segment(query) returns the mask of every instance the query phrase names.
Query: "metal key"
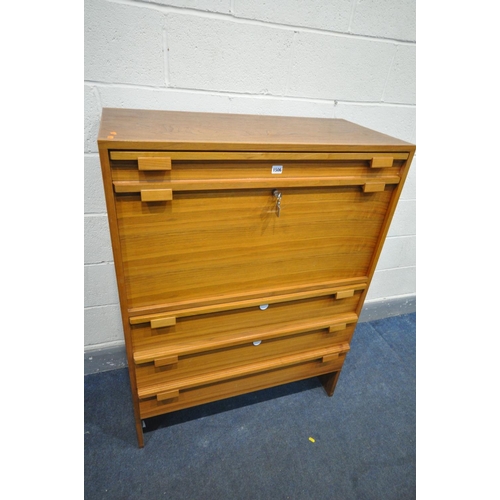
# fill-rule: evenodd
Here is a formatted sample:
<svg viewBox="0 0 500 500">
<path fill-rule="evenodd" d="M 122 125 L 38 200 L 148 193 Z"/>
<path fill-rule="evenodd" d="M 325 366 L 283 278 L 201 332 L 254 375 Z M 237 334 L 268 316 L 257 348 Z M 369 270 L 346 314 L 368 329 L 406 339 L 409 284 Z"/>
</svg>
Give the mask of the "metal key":
<svg viewBox="0 0 500 500">
<path fill-rule="evenodd" d="M 277 217 L 280 217 L 281 205 L 281 201 L 282 193 L 277 190 L 275 190 L 274 189 L 273 194 L 276 198 L 276 211 Z"/>
</svg>

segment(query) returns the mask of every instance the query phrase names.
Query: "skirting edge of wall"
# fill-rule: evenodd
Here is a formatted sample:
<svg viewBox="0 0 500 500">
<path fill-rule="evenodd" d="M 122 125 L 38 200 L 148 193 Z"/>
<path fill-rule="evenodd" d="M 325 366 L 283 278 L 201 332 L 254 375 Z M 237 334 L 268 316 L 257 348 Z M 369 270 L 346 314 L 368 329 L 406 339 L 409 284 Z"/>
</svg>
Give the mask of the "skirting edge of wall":
<svg viewBox="0 0 500 500">
<path fill-rule="evenodd" d="M 416 312 L 416 294 L 396 297 L 389 299 L 381 299 L 370 301 L 365 301 L 360 317 L 358 322 L 368 322 L 395 316 L 412 313 Z"/>
<path fill-rule="evenodd" d="M 408 295 L 389 299 L 382 299 L 365 302 L 362 312 L 358 322 L 368 322 L 395 316 L 416 312 L 416 295 Z M 87 375 L 127 367 L 127 362 L 125 344 L 109 347 L 94 349 L 88 348 L 84 353 L 84 375 Z"/>
</svg>

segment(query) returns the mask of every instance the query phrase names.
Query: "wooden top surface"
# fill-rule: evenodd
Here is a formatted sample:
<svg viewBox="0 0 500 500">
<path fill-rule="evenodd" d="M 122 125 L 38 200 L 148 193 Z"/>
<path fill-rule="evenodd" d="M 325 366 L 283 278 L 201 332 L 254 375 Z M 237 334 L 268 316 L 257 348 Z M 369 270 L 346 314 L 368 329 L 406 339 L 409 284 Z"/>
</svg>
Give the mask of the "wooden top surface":
<svg viewBox="0 0 500 500">
<path fill-rule="evenodd" d="M 100 145 L 111 149 L 128 148 L 144 148 L 145 142 L 150 149 L 225 151 L 250 150 L 275 151 L 414 151 L 414 145 L 341 119 L 334 119 L 231 114 L 203 113 L 103 108 L 98 141 Z"/>
</svg>

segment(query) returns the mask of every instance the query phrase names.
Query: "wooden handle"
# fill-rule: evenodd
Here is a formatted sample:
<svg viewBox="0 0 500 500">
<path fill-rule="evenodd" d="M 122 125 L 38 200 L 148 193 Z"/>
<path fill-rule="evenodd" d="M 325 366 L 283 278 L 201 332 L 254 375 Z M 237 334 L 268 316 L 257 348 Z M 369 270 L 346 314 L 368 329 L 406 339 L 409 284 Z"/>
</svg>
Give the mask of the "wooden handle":
<svg viewBox="0 0 500 500">
<path fill-rule="evenodd" d="M 381 182 L 368 182 L 370 183 L 365 183 L 363 186 L 363 191 L 366 192 L 379 192 L 384 191 L 385 187 L 385 183 Z"/>
<path fill-rule="evenodd" d="M 164 189 L 170 189 L 177 192 L 184 191 L 238 190 L 251 189 L 275 189 L 276 180 L 262 177 L 251 177 L 247 178 L 226 178 L 188 179 L 153 181 L 113 181 L 113 186 L 116 193 L 135 193 L 143 190 Z M 375 177 L 361 176 L 331 176 L 327 177 L 319 176 L 306 177 L 306 176 L 280 178 L 280 188 L 309 187 L 335 187 L 376 185 L 380 186 L 400 184 L 401 179 L 399 175 L 385 175 Z"/>
<path fill-rule="evenodd" d="M 338 359 L 341 354 L 342 353 L 332 353 L 334 354 L 329 354 L 322 357 L 322 362 L 324 363 L 336 360 L 337 359 Z"/>
<path fill-rule="evenodd" d="M 336 293 L 336 297 L 337 299 L 341 299 L 351 297 L 354 295 L 354 290 L 352 289 L 348 290 L 346 290 L 340 291 Z"/>
<path fill-rule="evenodd" d="M 159 401 L 163 401 L 171 399 L 178 398 L 179 396 L 179 390 L 171 390 L 173 391 L 169 391 L 157 394 L 157 400 Z"/>
<path fill-rule="evenodd" d="M 218 152 L 212 151 L 130 151 L 132 150 L 120 151 L 114 150 L 109 152 L 111 160 L 135 160 L 139 158 L 169 158 L 173 160 L 206 161 L 228 161 L 237 160 L 241 161 L 258 160 L 274 161 L 297 160 L 302 160 L 306 161 L 315 160 L 326 160 L 330 161 L 335 160 L 366 160 L 371 161 L 375 158 L 386 158 L 389 154 L 393 159 L 400 160 L 407 160 L 409 156 L 408 152 L 401 152 L 381 153 L 380 156 L 374 156 L 374 153 L 363 152 L 349 153 L 302 152 L 281 152 L 231 151 L 220 151 Z"/>
<path fill-rule="evenodd" d="M 145 202 L 162 201 L 172 201 L 173 197 L 172 189 L 142 189 L 141 192 L 141 201 Z"/>
<path fill-rule="evenodd" d="M 171 165 L 171 158 L 167 157 L 138 157 L 138 169 L 142 171 L 162 171 L 171 170 L 172 166 Z"/>
<path fill-rule="evenodd" d="M 393 165 L 393 157 L 373 157 L 371 161 L 371 168 L 383 168 L 392 167 Z"/>
<path fill-rule="evenodd" d="M 341 331 L 347 328 L 347 324 L 345 323 L 341 323 L 343 324 L 331 325 L 329 328 L 329 332 L 331 333 L 339 331 Z"/>
<path fill-rule="evenodd" d="M 172 356 L 167 356 L 162 358 L 158 358 L 154 360 L 154 363 L 155 367 L 159 367 L 166 366 L 178 363 L 178 356 L 174 355 L 170 355 Z"/>
<path fill-rule="evenodd" d="M 170 326 L 174 326 L 176 323 L 176 318 L 174 317 L 166 317 L 164 318 L 152 319 L 150 323 L 151 324 L 151 328 L 160 328 Z"/>
</svg>

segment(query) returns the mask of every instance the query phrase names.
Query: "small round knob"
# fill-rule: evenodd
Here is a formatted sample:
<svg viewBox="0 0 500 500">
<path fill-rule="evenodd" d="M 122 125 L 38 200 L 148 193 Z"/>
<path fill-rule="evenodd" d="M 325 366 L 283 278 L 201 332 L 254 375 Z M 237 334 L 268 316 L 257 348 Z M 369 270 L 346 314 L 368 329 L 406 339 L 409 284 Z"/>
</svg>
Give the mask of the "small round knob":
<svg viewBox="0 0 500 500">
<path fill-rule="evenodd" d="M 269 304 L 262 304 L 264 305 L 260 305 L 259 308 L 262 310 L 266 310 L 269 306 Z"/>
<path fill-rule="evenodd" d="M 253 345 L 256 346 L 260 345 L 262 341 L 260 340 L 256 341 L 253 341 Z"/>
</svg>

